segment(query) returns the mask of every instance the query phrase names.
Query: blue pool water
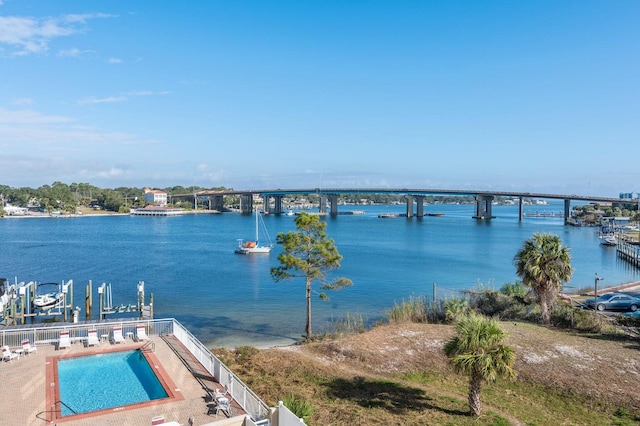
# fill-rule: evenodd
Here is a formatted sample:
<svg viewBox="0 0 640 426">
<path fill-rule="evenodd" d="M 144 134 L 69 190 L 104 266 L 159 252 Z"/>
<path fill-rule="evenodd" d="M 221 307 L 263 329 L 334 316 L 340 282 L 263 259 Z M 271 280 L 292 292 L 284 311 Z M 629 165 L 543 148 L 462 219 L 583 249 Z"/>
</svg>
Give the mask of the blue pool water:
<svg viewBox="0 0 640 426">
<path fill-rule="evenodd" d="M 62 359 L 58 360 L 58 374 L 60 399 L 77 414 L 133 404 L 168 397 L 167 393 L 159 381 L 145 357 L 138 350 L 134 350 Z M 75 414 L 62 404 L 62 416 Z"/>
</svg>

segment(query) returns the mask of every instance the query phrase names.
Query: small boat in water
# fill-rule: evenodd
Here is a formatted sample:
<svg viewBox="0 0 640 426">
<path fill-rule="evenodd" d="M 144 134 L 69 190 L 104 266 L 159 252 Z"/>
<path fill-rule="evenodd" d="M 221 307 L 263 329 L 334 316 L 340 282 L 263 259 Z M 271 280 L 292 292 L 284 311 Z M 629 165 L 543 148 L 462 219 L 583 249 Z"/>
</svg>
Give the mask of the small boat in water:
<svg viewBox="0 0 640 426">
<path fill-rule="evenodd" d="M 601 244 L 607 246 L 616 246 L 617 244 L 617 237 L 614 235 L 606 235 L 601 237 Z"/>
<path fill-rule="evenodd" d="M 47 286 L 56 286 L 56 290 L 48 291 L 50 292 L 36 294 L 32 302 L 35 309 L 44 310 L 49 310 L 63 303 L 64 297 L 64 293 L 60 291 L 59 284 L 55 283 L 43 283 L 38 285 L 38 287 Z"/>
<path fill-rule="evenodd" d="M 256 220 L 255 223 L 255 241 L 245 241 L 241 239 L 238 239 L 238 248 L 234 252 L 237 254 L 268 254 L 273 247 L 273 245 L 270 240 L 262 219 L 259 214 L 258 210 L 256 208 L 255 215 Z M 261 245 L 259 241 L 259 231 L 260 223 L 262 223 L 269 245 Z"/>
</svg>

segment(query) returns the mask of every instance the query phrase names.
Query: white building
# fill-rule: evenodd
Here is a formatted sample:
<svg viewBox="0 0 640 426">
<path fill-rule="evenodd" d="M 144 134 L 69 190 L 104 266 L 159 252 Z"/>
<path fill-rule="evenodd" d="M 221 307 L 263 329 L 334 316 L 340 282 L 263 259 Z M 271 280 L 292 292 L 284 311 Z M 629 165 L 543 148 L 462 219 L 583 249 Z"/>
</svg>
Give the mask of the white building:
<svg viewBox="0 0 640 426">
<path fill-rule="evenodd" d="M 167 206 L 167 193 L 161 190 L 153 190 L 149 188 L 145 188 L 144 199 L 146 203 L 152 204 L 160 206 Z"/>
<path fill-rule="evenodd" d="M 27 208 L 19 207 L 8 204 L 3 208 L 6 214 L 10 216 L 22 216 L 27 214 L 28 210 Z"/>
</svg>

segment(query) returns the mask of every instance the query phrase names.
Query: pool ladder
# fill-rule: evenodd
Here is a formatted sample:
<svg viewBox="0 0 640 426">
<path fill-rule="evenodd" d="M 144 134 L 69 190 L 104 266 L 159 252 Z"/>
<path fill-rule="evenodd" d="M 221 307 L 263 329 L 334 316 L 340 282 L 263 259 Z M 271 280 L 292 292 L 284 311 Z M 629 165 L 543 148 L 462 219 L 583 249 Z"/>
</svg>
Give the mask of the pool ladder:
<svg viewBox="0 0 640 426">
<path fill-rule="evenodd" d="M 47 422 L 53 421 L 46 418 L 41 417 L 42 414 L 46 414 L 55 413 L 59 411 L 57 409 L 53 409 L 51 410 L 46 410 L 36 414 L 36 418 L 43 420 Z M 57 405 L 59 404 L 63 405 L 74 414 L 78 414 L 76 412 L 61 400 L 58 400 L 52 404 L 52 407 Z"/>
<path fill-rule="evenodd" d="M 147 341 L 143 346 L 141 346 L 139 350 L 142 352 L 155 352 L 155 343 L 151 341 Z"/>
</svg>

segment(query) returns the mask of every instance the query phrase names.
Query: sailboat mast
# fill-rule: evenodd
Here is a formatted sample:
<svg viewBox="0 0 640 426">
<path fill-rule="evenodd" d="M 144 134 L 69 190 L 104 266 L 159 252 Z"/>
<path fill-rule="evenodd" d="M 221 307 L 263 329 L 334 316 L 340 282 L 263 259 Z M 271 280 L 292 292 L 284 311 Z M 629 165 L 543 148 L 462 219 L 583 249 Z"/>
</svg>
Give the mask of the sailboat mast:
<svg viewBox="0 0 640 426">
<path fill-rule="evenodd" d="M 259 227 L 258 220 L 258 210 L 256 206 L 256 210 L 255 221 L 256 221 L 255 226 L 255 236 L 256 244 L 258 244 L 258 225 Z"/>
</svg>

